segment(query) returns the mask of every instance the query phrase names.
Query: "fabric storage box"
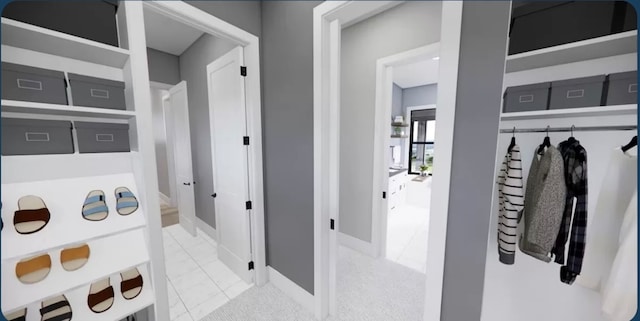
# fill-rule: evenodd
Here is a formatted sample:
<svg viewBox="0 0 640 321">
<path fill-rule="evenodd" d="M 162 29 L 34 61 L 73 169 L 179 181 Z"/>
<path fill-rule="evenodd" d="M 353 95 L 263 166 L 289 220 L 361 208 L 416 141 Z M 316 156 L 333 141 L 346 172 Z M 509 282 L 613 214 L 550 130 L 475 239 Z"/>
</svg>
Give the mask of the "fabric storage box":
<svg viewBox="0 0 640 321">
<path fill-rule="evenodd" d="M 512 13 L 511 25 L 509 33 L 509 55 L 545 48 L 637 29 L 636 12 L 632 5 L 624 1 L 559 1 L 549 2 L 543 1 L 517 5 L 515 1 Z"/>
<path fill-rule="evenodd" d="M 540 83 L 520 86 L 510 87 L 507 88 L 504 95 L 504 101 L 503 112 L 507 113 L 512 112 L 532 111 L 541 110 L 546 110 L 548 106 L 549 92 L 551 85 L 548 81 L 544 83 Z"/>
<path fill-rule="evenodd" d="M 58 104 L 67 104 L 66 84 L 65 77 L 63 72 L 10 63 L 2 62 L 2 99 Z"/>
<path fill-rule="evenodd" d="M 606 76 L 603 75 L 564 80 L 552 82 L 551 95 L 549 109 L 558 109 L 584 107 L 596 107 L 602 104 L 604 84 Z"/>
<path fill-rule="evenodd" d="M 111 109 L 126 110 L 124 90 L 125 86 L 123 82 L 92 77 L 70 73 L 68 74 L 74 106 L 94 107 Z"/>
<path fill-rule="evenodd" d="M 129 133 L 129 124 L 82 122 L 75 122 L 76 134 L 77 135 L 78 147 L 80 153 L 124 152 L 130 152 Z"/>
<path fill-rule="evenodd" d="M 637 104 L 637 71 L 628 71 L 630 72 L 615 73 L 608 76 L 606 105 Z"/>
<path fill-rule="evenodd" d="M 10 118 L 2 118 L 1 123 L 1 131 L 2 155 L 28 155 L 51 154 L 70 154 L 74 153 L 74 148 L 72 134 L 72 126 L 70 121 L 60 121 Z"/>
<path fill-rule="evenodd" d="M 114 46 L 119 45 L 116 15 L 117 11 L 117 1 L 12 1 L 3 8 L 2 16 L 7 18 L 80 37 Z"/>
</svg>

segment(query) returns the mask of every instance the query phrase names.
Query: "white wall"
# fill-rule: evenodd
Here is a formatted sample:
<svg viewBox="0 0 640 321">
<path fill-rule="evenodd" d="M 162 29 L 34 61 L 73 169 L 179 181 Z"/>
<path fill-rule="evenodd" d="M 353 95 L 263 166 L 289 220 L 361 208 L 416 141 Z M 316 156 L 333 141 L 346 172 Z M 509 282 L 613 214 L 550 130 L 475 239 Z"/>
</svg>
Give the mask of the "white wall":
<svg viewBox="0 0 640 321">
<path fill-rule="evenodd" d="M 600 296 L 597 292 L 581 287 L 578 280 L 572 285 L 563 284 L 559 278 L 560 265 L 552 262 L 546 263 L 536 260 L 517 250 L 514 266 L 509 266 L 498 262 L 497 250 L 497 185 L 494 189 L 494 201 L 488 246 L 482 316 L 483 321 L 519 321 L 558 320 L 605 321 L 600 312 Z M 592 221 L 597 199 L 606 170 L 611 152 L 615 147 L 626 144 L 637 132 L 633 131 L 609 132 L 575 132 L 574 135 L 587 150 L 588 160 L 588 221 Z M 505 86 L 515 85 L 625 71 L 636 69 L 636 54 L 621 56 L 509 74 L 505 78 Z M 554 127 L 615 125 L 637 124 L 636 116 L 620 116 L 589 117 L 537 120 L 503 121 L 500 128 L 544 128 L 548 125 Z M 534 150 L 544 139 L 545 133 L 524 133 L 515 135 L 522 152 L 524 174 L 525 179 L 528 174 Z M 496 170 L 503 157 L 511 138 L 511 134 L 500 134 L 496 166 Z M 569 137 L 570 133 L 550 133 L 551 142 L 555 145 Z M 599 227 L 592 225 L 588 225 L 587 235 Z"/>
<path fill-rule="evenodd" d="M 340 232 L 350 235 L 366 242 L 371 242 L 372 214 L 372 198 L 373 144 L 376 60 L 381 58 L 439 41 L 441 18 L 441 2 L 429 1 L 409 1 L 343 30 L 341 47 L 341 80 L 340 191 Z"/>
<path fill-rule="evenodd" d="M 171 197 L 168 173 L 167 146 L 167 137 L 165 124 L 165 120 L 162 102 L 162 97 L 168 94 L 168 91 L 154 88 L 151 88 L 152 115 L 153 131 L 154 137 L 156 158 L 158 178 L 159 189 L 161 193 L 168 197 Z"/>
<path fill-rule="evenodd" d="M 430 85 L 419 86 L 408 88 L 403 89 L 402 94 L 402 105 L 405 110 L 406 107 L 436 104 L 437 100 L 437 84 L 428 84 Z"/>
</svg>

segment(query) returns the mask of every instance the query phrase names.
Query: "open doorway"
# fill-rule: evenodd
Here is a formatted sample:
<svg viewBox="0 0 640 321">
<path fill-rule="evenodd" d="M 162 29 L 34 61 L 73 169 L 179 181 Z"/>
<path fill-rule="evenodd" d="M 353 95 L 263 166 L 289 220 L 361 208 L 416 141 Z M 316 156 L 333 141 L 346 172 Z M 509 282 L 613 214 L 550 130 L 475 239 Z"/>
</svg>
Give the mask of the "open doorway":
<svg viewBox="0 0 640 321">
<path fill-rule="evenodd" d="M 260 118 L 257 38 L 196 8 L 181 2 L 145 2 L 143 6 L 151 83 L 162 90 L 151 89 L 158 115 L 154 126 L 159 138 L 164 129 L 165 154 L 158 152 L 158 164 L 164 161 L 166 165 L 157 167 L 159 183 L 166 174 L 166 185 L 164 201 L 177 212 L 178 224 L 169 224 L 163 229 L 166 275 L 171 319 L 190 320 L 201 319 L 254 285 L 262 285 L 266 280 L 262 191 L 261 171 L 262 165 Z M 215 75 L 217 81 L 211 83 L 212 75 L 208 70 L 209 65 L 221 64 L 226 66 L 226 56 L 240 57 L 234 61 L 233 71 Z M 233 164 L 244 164 L 231 171 L 225 170 L 225 162 L 216 154 L 233 155 Z M 220 93 L 229 93 L 230 84 L 236 84 L 235 96 L 220 100 Z M 254 74 L 248 76 L 246 70 L 255 70 Z M 186 12 L 187 19 L 180 14 Z"/>
</svg>

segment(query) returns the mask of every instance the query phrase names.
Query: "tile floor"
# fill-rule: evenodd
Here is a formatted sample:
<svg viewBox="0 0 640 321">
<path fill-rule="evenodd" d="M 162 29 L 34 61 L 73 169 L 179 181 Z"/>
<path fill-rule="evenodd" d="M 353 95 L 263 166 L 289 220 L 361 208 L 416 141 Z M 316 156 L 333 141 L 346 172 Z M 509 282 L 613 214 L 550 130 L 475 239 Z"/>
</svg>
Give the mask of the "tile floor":
<svg viewBox="0 0 640 321">
<path fill-rule="evenodd" d="M 410 181 L 407 184 L 407 196 L 406 203 L 400 206 L 388 215 L 387 237 L 387 247 L 386 258 L 392 261 L 415 270 L 426 273 L 427 246 L 428 238 L 428 220 L 430 204 L 431 184 L 431 178 L 422 182 Z"/>
<path fill-rule="evenodd" d="M 163 228 L 167 282 L 170 310 L 170 320 L 175 321 L 198 321 L 240 294 L 253 286 L 243 281 L 221 262 L 217 259 L 217 246 L 216 242 L 199 229 L 196 237 L 192 236 L 178 224 Z"/>
</svg>

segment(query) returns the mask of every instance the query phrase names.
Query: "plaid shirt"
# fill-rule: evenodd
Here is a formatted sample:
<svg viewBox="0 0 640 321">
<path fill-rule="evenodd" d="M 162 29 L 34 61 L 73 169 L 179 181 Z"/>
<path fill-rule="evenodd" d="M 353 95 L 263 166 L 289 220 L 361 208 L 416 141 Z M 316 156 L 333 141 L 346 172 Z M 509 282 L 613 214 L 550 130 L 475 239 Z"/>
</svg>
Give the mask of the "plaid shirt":
<svg viewBox="0 0 640 321">
<path fill-rule="evenodd" d="M 555 256 L 555 262 L 563 265 L 560 271 L 560 277 L 561 281 L 568 284 L 572 284 L 581 271 L 585 249 L 586 240 L 587 218 L 587 195 L 588 191 L 587 182 L 587 155 L 586 150 L 582 147 L 578 141 L 574 139 L 573 141 L 566 140 L 557 146 L 563 157 L 565 168 L 565 180 L 567 188 L 567 195 L 563 218 L 557 239 L 551 253 Z M 569 233 L 571 233 L 567 260 L 565 266 L 565 246 L 569 237 Z M 574 213 L 573 210 L 574 201 L 576 207 Z M 573 222 L 570 221 L 573 212 Z"/>
</svg>

